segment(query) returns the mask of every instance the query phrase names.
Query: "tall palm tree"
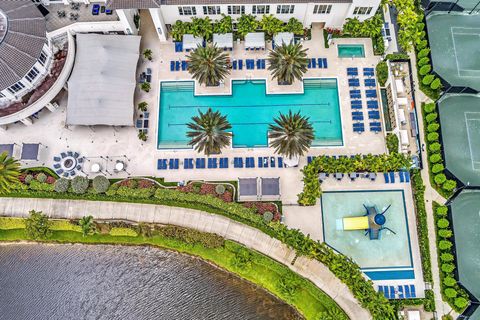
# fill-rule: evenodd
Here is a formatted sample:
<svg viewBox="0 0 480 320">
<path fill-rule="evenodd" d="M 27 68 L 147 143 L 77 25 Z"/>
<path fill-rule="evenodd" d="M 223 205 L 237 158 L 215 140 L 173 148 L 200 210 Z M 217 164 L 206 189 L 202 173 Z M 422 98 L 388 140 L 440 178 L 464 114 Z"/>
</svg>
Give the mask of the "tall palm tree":
<svg viewBox="0 0 480 320">
<path fill-rule="evenodd" d="M 268 59 L 269 63 L 269 70 L 271 71 L 272 77 L 277 79 L 279 83 L 283 83 L 292 84 L 296 79 L 300 81 L 307 70 L 308 63 L 307 54 L 307 49 L 303 49 L 302 44 L 288 44 L 282 43 L 281 47 L 276 45 L 275 49 L 270 51 Z"/>
<path fill-rule="evenodd" d="M 289 158 L 294 158 L 303 155 L 309 148 L 314 138 L 314 131 L 308 117 L 301 116 L 299 112 L 293 114 L 291 110 L 290 110 L 288 115 L 281 114 L 278 118 L 274 119 L 275 124 L 270 124 L 269 131 L 270 147 L 275 148 L 275 152 L 283 155 Z"/>
<path fill-rule="evenodd" d="M 18 161 L 11 157 L 9 157 L 7 152 L 0 153 L 0 193 L 7 193 L 11 190 L 12 185 L 18 181 L 18 177 L 20 174 L 20 165 Z"/>
<path fill-rule="evenodd" d="M 227 67 L 228 59 L 228 54 L 221 49 L 213 45 L 207 45 L 205 48 L 200 45 L 189 55 L 187 55 L 188 63 L 188 70 L 194 79 L 198 80 L 200 84 L 203 84 L 207 86 L 217 86 L 230 72 Z"/>
<path fill-rule="evenodd" d="M 230 146 L 230 139 L 232 135 L 228 130 L 232 128 L 231 124 L 227 120 L 226 116 L 221 115 L 219 111 L 213 112 L 210 107 L 207 112 L 203 114 L 199 109 L 199 116 L 192 117 L 192 122 L 187 124 L 188 128 L 192 131 L 187 131 L 187 137 L 191 138 L 189 145 L 192 145 L 199 153 L 204 152 L 207 156 L 220 153 L 222 148 Z"/>
</svg>

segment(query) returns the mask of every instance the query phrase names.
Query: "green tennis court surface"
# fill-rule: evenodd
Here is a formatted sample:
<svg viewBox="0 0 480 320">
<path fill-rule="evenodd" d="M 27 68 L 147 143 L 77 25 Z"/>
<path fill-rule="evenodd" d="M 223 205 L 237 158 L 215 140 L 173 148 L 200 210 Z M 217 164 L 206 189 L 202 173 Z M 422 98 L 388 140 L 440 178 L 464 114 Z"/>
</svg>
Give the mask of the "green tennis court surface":
<svg viewBox="0 0 480 320">
<path fill-rule="evenodd" d="M 433 63 L 433 69 L 441 76 L 453 86 L 470 87 L 476 90 L 480 91 L 480 59 L 477 58 L 480 56 L 480 17 L 477 15 L 449 14 L 444 13 L 440 14 L 434 13 L 427 18 L 428 31 L 431 48 L 431 52 Z"/>
<path fill-rule="evenodd" d="M 480 185 L 480 98 L 473 95 L 451 95 L 443 99 L 439 103 L 439 110 L 446 165 L 446 168 L 451 172 L 465 184 L 470 183 L 470 185 Z"/>
</svg>

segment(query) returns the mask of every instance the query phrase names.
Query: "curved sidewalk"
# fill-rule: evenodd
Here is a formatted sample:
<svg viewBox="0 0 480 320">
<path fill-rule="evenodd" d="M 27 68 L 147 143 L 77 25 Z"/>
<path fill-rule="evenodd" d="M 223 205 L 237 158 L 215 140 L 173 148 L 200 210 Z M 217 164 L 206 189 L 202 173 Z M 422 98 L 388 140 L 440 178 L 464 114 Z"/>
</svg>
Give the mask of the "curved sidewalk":
<svg viewBox="0 0 480 320">
<path fill-rule="evenodd" d="M 56 218 L 78 219 L 86 215 L 91 215 L 97 219 L 113 219 L 175 225 L 194 229 L 205 232 L 215 233 L 231 240 L 236 241 L 246 246 L 270 257 L 287 266 L 294 271 L 311 281 L 337 302 L 352 320 L 362 320 L 371 319 L 369 312 L 360 305 L 346 285 L 333 275 L 328 268 L 318 261 L 299 256 L 294 266 L 290 264 L 295 255 L 295 251 L 290 249 L 283 243 L 254 228 L 232 220 L 223 216 L 190 209 L 148 204 L 143 204 L 116 202 L 76 200 L 10 198 L 0 198 L 0 215 L 19 217 L 26 217 L 30 210 L 41 211 L 51 217 Z"/>
</svg>

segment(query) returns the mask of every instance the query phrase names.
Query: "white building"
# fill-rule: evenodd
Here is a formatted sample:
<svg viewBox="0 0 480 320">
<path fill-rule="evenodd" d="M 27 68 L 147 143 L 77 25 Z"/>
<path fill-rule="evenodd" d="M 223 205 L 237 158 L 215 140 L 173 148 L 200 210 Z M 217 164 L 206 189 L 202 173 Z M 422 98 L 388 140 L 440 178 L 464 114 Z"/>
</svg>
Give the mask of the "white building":
<svg viewBox="0 0 480 320">
<path fill-rule="evenodd" d="M 273 0 L 244 0 L 244 2 L 229 0 L 102 0 L 107 8 L 115 9 L 119 17 L 126 25 L 130 24 L 128 30 L 135 30 L 133 18 L 138 9 L 149 9 L 161 41 L 167 41 L 170 26 L 178 20 L 185 21 L 190 21 L 192 17 L 209 17 L 213 20 L 220 19 L 223 14 L 231 16 L 234 20 L 244 14 L 252 14 L 260 17 L 265 14 L 272 14 L 286 22 L 293 17 L 301 21 L 306 28 L 315 23 L 323 24 L 327 28 L 341 28 L 347 19 L 356 17 L 362 20 L 368 19 L 374 15 L 380 4 L 380 0 L 328 0 L 320 1 L 298 0 L 283 1 Z M 53 3 L 96 3 L 100 1 L 82 0 L 34 0 L 45 5 Z"/>
</svg>

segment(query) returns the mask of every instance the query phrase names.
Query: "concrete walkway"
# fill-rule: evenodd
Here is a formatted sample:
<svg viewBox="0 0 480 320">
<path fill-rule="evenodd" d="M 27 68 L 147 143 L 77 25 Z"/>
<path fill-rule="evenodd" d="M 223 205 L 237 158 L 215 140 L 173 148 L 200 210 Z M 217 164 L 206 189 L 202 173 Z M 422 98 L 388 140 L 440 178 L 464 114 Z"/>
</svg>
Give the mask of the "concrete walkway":
<svg viewBox="0 0 480 320">
<path fill-rule="evenodd" d="M 108 220 L 112 219 L 175 225 L 194 229 L 205 232 L 215 233 L 229 239 L 237 242 L 268 256 L 285 265 L 302 276 L 310 280 L 333 299 L 347 314 L 353 320 L 362 320 L 371 319 L 369 312 L 361 307 L 347 286 L 334 276 L 326 266 L 317 261 L 300 256 L 293 267 L 290 263 L 295 256 L 295 251 L 290 249 L 281 242 L 252 227 L 247 226 L 222 216 L 190 209 L 147 204 L 75 200 L 37 199 L 11 198 L 0 198 L 0 215 L 16 217 L 26 217 L 30 210 L 40 211 L 52 218 L 78 219 L 86 215 L 91 215 L 96 219 Z"/>
<path fill-rule="evenodd" d="M 422 178 L 425 185 L 425 195 L 424 193 L 427 216 L 427 222 L 429 238 L 429 243 L 432 275 L 433 279 L 433 289 L 435 297 L 435 307 L 439 318 L 444 315 L 449 314 L 456 318 L 458 315 L 448 304 L 442 300 L 438 260 L 436 240 L 436 234 L 434 218 L 434 214 L 432 206 L 433 201 L 444 204 L 446 200 L 431 186 L 429 175 L 429 164 L 426 150 L 422 152 L 422 158 L 423 168 L 421 171 Z M 415 81 L 414 85 L 415 89 L 415 97 L 417 105 L 418 124 L 420 135 L 420 144 L 426 146 L 424 139 L 424 126 L 421 107 L 422 102 L 428 103 L 433 102 L 419 88 L 418 84 L 419 78 L 415 76 Z M 416 58 L 413 52 L 410 56 L 412 68 L 412 74 L 417 75 Z"/>
</svg>

